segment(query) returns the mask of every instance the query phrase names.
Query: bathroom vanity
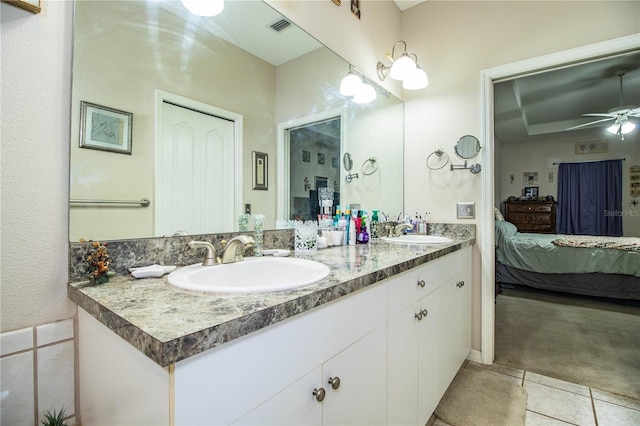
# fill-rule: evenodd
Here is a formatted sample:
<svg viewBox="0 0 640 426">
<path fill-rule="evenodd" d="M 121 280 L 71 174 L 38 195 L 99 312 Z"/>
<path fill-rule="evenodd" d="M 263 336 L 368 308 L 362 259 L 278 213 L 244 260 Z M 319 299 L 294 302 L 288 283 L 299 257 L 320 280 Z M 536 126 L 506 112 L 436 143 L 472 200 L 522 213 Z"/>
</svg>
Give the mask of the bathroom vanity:
<svg viewBox="0 0 640 426">
<path fill-rule="evenodd" d="M 329 248 L 304 257 L 329 265 L 332 273 L 319 283 L 295 290 L 263 294 L 226 296 L 182 290 L 168 285 L 165 277 L 137 281 L 128 276 L 118 277 L 102 286 L 85 283 L 69 283 L 69 297 L 79 305 L 79 346 L 80 410 L 82 425 L 107 424 L 209 424 L 425 424 L 469 352 L 471 339 L 471 247 L 475 238 L 459 238 L 450 243 L 435 246 L 395 244 L 377 241 L 364 245 Z"/>
</svg>

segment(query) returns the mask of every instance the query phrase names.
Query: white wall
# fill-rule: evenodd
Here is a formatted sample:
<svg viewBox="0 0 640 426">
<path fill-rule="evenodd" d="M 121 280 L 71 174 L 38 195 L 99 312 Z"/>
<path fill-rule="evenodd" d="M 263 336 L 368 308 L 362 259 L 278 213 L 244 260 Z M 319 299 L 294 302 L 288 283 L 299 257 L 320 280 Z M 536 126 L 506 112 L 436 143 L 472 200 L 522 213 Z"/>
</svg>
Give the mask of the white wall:
<svg viewBox="0 0 640 426">
<path fill-rule="evenodd" d="M 557 200 L 557 185 L 558 165 L 552 163 L 567 162 L 577 162 L 626 158 L 623 162 L 622 179 L 622 192 L 623 210 L 633 210 L 640 212 L 630 204 L 631 198 L 630 193 L 629 168 L 633 165 L 640 165 L 640 133 L 636 132 L 626 136 L 624 141 L 618 136 L 607 134 L 603 128 L 590 132 L 591 136 L 577 137 L 570 133 L 557 135 L 539 139 L 534 143 L 509 143 L 501 145 L 503 160 L 500 174 L 496 173 L 496 203 L 503 201 L 510 196 L 517 196 L 522 195 L 523 183 L 523 172 L 538 172 L 539 178 L 539 183 L 531 186 L 538 186 L 541 196 L 551 195 Z M 608 141 L 608 152 L 593 154 L 575 154 L 575 142 Z M 622 217 L 624 236 L 640 237 L 640 215 L 629 214 Z M 552 182 L 549 181 L 549 173 L 552 173 Z M 510 181 L 513 174 L 513 183 Z M 499 184 L 501 191 L 497 190 Z"/>
<path fill-rule="evenodd" d="M 430 210 L 434 221 L 443 222 L 456 221 L 454 205 L 456 201 L 475 201 L 477 213 L 482 207 L 481 177 L 465 171 L 429 172 L 423 164 L 429 153 L 441 147 L 456 161 L 452 146 L 464 134 L 473 134 L 480 138 L 482 129 L 480 72 L 484 69 L 546 54 L 573 48 L 638 32 L 640 19 L 640 2 L 472 2 L 438 2 L 428 1 L 405 11 L 402 16 L 402 33 L 411 50 L 415 50 L 422 66 L 429 75 L 430 85 L 426 90 L 404 94 L 406 106 L 405 171 L 405 203 L 407 212 Z M 473 335 L 473 348 L 480 349 L 480 244 L 474 246 Z M 477 216 L 473 223 L 480 224 L 483 217 Z M 503 165 L 507 155 L 502 152 Z M 478 234 L 479 244 L 484 236 Z"/>
</svg>

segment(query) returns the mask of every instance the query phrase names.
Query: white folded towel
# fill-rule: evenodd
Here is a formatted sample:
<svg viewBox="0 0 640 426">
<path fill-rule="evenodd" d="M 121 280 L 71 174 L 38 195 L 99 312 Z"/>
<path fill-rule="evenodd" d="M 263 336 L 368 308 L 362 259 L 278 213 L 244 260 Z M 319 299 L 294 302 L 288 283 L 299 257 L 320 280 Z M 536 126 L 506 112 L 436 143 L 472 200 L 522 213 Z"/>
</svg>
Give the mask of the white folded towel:
<svg viewBox="0 0 640 426">
<path fill-rule="evenodd" d="M 290 255 L 290 250 L 282 249 L 268 249 L 263 251 L 263 255 L 265 256 L 272 255 L 278 257 L 285 257 Z"/>
<path fill-rule="evenodd" d="M 176 266 L 165 266 L 155 264 L 143 267 L 128 268 L 134 278 L 139 278 L 160 277 L 167 273 L 171 272 L 176 269 Z"/>
</svg>

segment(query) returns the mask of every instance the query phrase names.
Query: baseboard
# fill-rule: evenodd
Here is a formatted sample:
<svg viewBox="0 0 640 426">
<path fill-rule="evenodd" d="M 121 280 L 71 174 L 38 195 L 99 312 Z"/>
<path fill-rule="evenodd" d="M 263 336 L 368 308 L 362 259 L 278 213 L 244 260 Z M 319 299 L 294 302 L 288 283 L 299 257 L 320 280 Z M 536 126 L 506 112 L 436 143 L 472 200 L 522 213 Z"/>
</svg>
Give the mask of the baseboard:
<svg viewBox="0 0 640 426">
<path fill-rule="evenodd" d="M 478 363 L 482 364 L 482 355 L 481 351 L 472 349 L 469 353 L 467 357 L 467 360 Z"/>
</svg>

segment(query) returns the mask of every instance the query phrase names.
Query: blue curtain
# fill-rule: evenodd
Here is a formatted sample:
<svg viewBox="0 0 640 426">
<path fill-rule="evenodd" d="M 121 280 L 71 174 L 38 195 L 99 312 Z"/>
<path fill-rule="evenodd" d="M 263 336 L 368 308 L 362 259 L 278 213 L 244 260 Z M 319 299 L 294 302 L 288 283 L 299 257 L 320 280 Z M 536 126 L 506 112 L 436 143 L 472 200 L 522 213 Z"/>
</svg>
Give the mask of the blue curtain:
<svg viewBox="0 0 640 426">
<path fill-rule="evenodd" d="M 622 236 L 622 160 L 609 160 L 605 161 L 574 163 L 559 163 L 558 179 L 557 230 L 558 234 L 579 235 Z"/>
</svg>

